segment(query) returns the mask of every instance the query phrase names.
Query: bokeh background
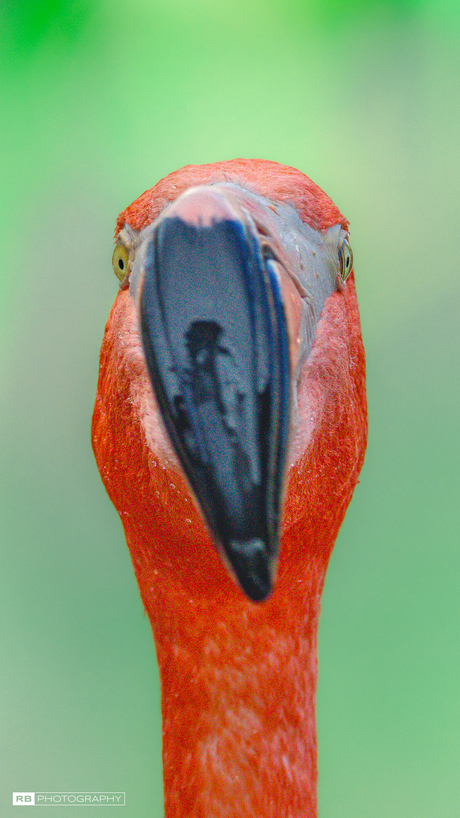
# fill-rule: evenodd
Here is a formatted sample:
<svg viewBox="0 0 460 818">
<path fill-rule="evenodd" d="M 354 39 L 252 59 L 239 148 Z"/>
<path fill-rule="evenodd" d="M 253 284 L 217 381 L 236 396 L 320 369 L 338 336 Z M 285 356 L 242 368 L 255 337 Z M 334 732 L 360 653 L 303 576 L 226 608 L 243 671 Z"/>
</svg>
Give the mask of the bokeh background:
<svg viewBox="0 0 460 818">
<path fill-rule="evenodd" d="M 457 0 L 198 0 L 3 0 L 0 13 L 2 214 L 2 273 L 0 378 L 1 714 L 0 815 L 11 815 L 11 791 L 125 790 L 127 818 L 163 816 L 158 678 L 149 625 L 144 616 L 119 520 L 104 492 L 90 450 L 89 431 L 103 327 L 118 286 L 110 266 L 115 215 L 162 176 L 185 164 L 256 155 L 296 166 L 321 185 L 349 217 L 368 366 L 370 434 L 366 465 L 332 557 L 323 600 L 318 701 L 320 818 L 451 818 L 460 812 L 460 730 L 459 367 L 460 7 Z M 56 806 L 52 815 L 69 814 Z"/>
</svg>

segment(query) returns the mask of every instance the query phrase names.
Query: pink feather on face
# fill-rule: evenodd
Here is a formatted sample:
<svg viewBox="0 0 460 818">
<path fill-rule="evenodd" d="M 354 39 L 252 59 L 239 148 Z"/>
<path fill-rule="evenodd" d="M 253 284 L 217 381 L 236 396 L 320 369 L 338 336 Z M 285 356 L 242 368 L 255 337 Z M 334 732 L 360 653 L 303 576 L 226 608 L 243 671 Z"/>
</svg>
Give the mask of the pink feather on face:
<svg viewBox="0 0 460 818">
<path fill-rule="evenodd" d="M 311 180 L 296 169 L 264 160 L 235 159 L 228 161 L 204 165 L 188 165 L 168 175 L 144 193 L 117 217 L 116 236 L 124 223 L 128 222 L 134 229 L 138 230 L 153 222 L 163 209 L 189 187 L 204 184 L 214 184 L 220 182 L 231 182 L 242 186 L 264 197 L 291 204 L 295 207 L 301 219 L 315 229 L 324 231 L 335 224 L 340 224 L 347 230 L 348 222 L 328 196 Z"/>
</svg>

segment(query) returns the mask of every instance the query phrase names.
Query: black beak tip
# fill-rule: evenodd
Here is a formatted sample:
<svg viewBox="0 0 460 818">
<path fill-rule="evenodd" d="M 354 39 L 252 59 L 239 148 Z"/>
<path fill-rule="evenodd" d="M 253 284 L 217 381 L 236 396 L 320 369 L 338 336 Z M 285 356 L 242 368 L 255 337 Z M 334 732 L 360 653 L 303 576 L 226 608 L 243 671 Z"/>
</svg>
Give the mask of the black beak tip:
<svg viewBox="0 0 460 818">
<path fill-rule="evenodd" d="M 273 572 L 270 568 L 270 564 L 265 544 L 260 538 L 243 541 L 231 540 L 226 550 L 239 584 L 246 595 L 254 602 L 262 602 L 271 594 L 273 587 Z"/>
</svg>

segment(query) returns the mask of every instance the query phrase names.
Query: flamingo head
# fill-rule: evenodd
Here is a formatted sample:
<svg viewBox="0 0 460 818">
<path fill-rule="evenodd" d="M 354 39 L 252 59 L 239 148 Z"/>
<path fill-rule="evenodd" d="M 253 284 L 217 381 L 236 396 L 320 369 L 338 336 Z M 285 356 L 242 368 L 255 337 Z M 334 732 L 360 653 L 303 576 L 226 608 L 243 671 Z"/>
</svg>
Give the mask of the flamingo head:
<svg viewBox="0 0 460 818">
<path fill-rule="evenodd" d="M 233 579 L 250 600 L 261 601 L 271 594 L 275 581 L 282 535 L 303 518 L 313 538 L 320 524 L 337 531 L 355 485 L 364 454 L 366 433 L 364 358 L 354 286 L 353 263 L 347 222 L 326 195 L 298 171 L 269 162 L 239 160 L 207 166 L 191 166 L 172 174 L 133 203 L 118 218 L 113 265 L 121 289 L 107 326 L 93 432 L 96 455 L 105 482 L 128 530 L 133 505 L 125 500 L 131 494 L 139 505 L 156 506 L 151 474 L 158 465 L 180 477 L 195 513 Z M 123 436 L 123 419 L 135 424 L 143 455 L 137 464 L 134 448 L 129 469 L 130 434 Z M 174 496 L 163 491 L 160 499 L 175 514 Z M 127 458 L 128 468 L 123 479 L 119 466 L 120 455 Z M 120 404 L 113 414 L 113 397 L 118 388 Z M 150 525 L 143 514 L 143 528 Z"/>
</svg>

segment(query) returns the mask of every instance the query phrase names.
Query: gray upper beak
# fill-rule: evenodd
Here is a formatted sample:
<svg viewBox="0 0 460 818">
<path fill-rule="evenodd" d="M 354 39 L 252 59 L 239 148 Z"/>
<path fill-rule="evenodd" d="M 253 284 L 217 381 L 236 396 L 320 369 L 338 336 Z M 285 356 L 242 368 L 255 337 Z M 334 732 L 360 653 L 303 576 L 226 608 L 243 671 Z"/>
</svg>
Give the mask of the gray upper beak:
<svg viewBox="0 0 460 818">
<path fill-rule="evenodd" d="M 150 376 L 168 433 L 213 537 L 244 592 L 254 601 L 263 600 L 272 589 L 278 551 L 289 429 L 290 377 L 289 339 L 279 282 L 270 261 L 273 257 L 267 246 L 264 250 L 256 232 L 211 189 L 196 189 L 211 215 L 199 216 L 199 201 L 171 207 L 168 215 L 159 220 L 149 237 L 144 257 L 144 269 L 139 295 L 141 335 Z"/>
</svg>

